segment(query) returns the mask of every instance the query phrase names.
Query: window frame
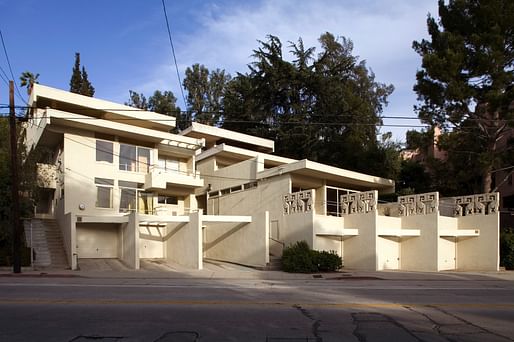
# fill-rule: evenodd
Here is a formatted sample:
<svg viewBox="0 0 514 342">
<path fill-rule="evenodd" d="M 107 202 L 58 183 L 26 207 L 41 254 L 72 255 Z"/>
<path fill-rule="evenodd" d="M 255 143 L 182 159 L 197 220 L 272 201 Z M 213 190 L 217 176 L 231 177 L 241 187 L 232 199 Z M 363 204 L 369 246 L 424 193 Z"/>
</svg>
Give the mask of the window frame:
<svg viewBox="0 0 514 342">
<path fill-rule="evenodd" d="M 113 164 L 114 162 L 114 142 L 106 140 L 98 139 L 96 139 L 95 146 L 95 161 L 98 163 L 104 163 Z M 110 156 L 110 161 L 108 160 L 100 159 L 99 161 L 99 152 L 104 153 L 108 156 Z M 102 147 L 99 148 L 99 143 L 102 144 L 110 144 L 110 151 L 107 150 Z"/>
<path fill-rule="evenodd" d="M 112 179 L 98 178 L 96 176 L 94 180 L 96 188 L 96 193 L 95 208 L 100 209 L 113 209 L 113 198 L 114 180 Z M 104 191 L 108 188 L 109 196 L 109 206 L 99 206 L 99 196 L 100 192 L 99 191 L 100 189 Z"/>
</svg>

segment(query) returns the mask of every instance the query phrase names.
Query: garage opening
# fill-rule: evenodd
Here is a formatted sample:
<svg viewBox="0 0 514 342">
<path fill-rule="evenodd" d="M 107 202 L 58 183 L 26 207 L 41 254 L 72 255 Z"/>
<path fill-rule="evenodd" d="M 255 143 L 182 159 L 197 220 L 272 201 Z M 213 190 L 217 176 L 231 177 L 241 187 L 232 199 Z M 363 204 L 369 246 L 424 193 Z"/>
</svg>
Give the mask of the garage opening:
<svg viewBox="0 0 514 342">
<path fill-rule="evenodd" d="M 122 237 L 120 224 L 106 223 L 77 223 L 76 230 L 77 252 L 78 258 L 119 258 L 121 255 L 120 251 L 122 246 L 121 238 Z"/>
</svg>

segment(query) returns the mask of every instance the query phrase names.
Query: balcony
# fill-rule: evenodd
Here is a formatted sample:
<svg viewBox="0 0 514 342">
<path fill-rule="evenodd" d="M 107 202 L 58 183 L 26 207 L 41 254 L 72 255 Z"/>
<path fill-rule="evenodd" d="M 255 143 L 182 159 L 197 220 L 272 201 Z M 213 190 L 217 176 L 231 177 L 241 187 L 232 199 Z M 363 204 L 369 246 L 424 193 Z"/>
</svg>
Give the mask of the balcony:
<svg viewBox="0 0 514 342">
<path fill-rule="evenodd" d="M 173 170 L 165 169 L 155 166 L 151 166 L 149 172 L 145 177 L 145 183 L 144 187 L 145 191 L 150 191 L 160 189 L 165 189 L 169 186 L 177 186 L 191 188 L 203 187 L 204 183 L 203 179 L 200 178 L 200 174 L 198 171 L 184 170 Z"/>
<path fill-rule="evenodd" d="M 56 165 L 51 164 L 37 163 L 37 183 L 38 187 L 48 189 L 56 189 L 57 181 L 57 169 Z"/>
</svg>

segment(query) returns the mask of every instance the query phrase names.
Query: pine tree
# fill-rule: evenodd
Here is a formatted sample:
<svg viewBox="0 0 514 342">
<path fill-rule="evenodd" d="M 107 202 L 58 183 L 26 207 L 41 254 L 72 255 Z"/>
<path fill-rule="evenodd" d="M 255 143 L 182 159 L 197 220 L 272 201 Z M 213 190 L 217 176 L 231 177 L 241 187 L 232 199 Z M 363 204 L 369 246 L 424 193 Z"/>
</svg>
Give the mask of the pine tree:
<svg viewBox="0 0 514 342">
<path fill-rule="evenodd" d="M 431 16 L 428 17 L 427 24 L 430 40 L 414 41 L 413 49 L 422 57 L 422 69 L 417 72 L 417 82 L 414 88 L 421 103 L 416 109 L 420 118 L 427 123 L 451 128 L 469 136 L 464 140 L 480 147 L 480 153 L 473 155 L 474 159 L 480 160 L 483 164 L 482 173 L 482 192 L 490 192 L 492 187 L 492 169 L 500 166 L 501 152 L 498 142 L 507 138 L 514 115 L 514 2 L 510 0 L 439 0 L 439 20 Z M 469 147 L 465 145 L 464 149 L 469 151 Z"/>
<path fill-rule="evenodd" d="M 70 82 L 70 92 L 80 94 L 80 93 L 82 86 L 82 76 L 80 68 L 80 53 L 76 52 L 78 53 L 75 53 L 75 62 L 74 66 L 72 70 L 72 74 Z"/>
<path fill-rule="evenodd" d="M 70 92 L 79 94 L 91 97 L 93 97 L 95 90 L 94 88 L 88 79 L 88 74 L 83 66 L 81 70 L 80 61 L 80 53 L 76 52 L 75 55 L 75 62 L 74 66 L 72 70 L 72 75 L 70 81 Z"/>
<path fill-rule="evenodd" d="M 82 73 L 81 71 L 82 81 L 81 87 L 79 93 L 86 96 L 93 97 L 95 90 L 94 88 L 88 79 L 88 75 L 84 67 L 82 67 Z"/>
</svg>

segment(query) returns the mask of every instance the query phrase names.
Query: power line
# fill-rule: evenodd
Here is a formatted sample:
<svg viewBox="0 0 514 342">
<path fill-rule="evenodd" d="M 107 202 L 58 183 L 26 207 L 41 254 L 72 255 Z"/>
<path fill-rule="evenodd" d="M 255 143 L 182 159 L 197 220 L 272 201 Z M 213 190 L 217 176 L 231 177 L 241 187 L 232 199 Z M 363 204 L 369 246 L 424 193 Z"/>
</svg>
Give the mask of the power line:
<svg viewBox="0 0 514 342">
<path fill-rule="evenodd" d="M 11 65 L 10 60 L 8 56 L 7 49 L 4 40 L 3 35 L 1 29 L 0 32 L 0 36 L 3 47 L 3 48 L 8 65 L 13 82 L 14 83 L 17 95 L 23 102 L 27 104 L 27 103 L 25 100 L 22 96 L 20 92 L 16 82 L 14 81 L 15 79 L 13 71 Z"/>
<path fill-rule="evenodd" d="M 185 108 L 187 108 L 187 104 L 184 93 L 177 62 L 176 57 L 175 51 L 172 39 L 170 27 L 169 23 L 166 9 L 165 2 L 166 1 L 162 0 L 163 9 L 165 17 L 167 28 L 168 35 L 174 62 L 180 89 Z"/>
</svg>

